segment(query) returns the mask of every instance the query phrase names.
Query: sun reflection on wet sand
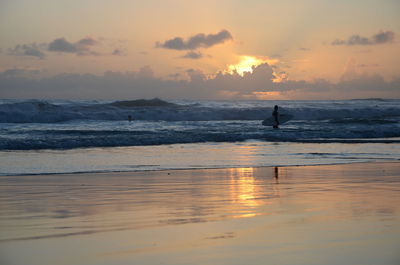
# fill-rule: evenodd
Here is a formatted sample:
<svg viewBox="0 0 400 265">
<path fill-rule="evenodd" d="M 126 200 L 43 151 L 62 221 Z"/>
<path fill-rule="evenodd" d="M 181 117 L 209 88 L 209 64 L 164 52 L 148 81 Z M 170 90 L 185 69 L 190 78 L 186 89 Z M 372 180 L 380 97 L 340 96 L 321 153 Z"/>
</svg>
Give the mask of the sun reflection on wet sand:
<svg viewBox="0 0 400 265">
<path fill-rule="evenodd" d="M 236 218 L 254 217 L 259 214 L 256 208 L 263 202 L 257 199 L 257 197 L 260 192 L 261 187 L 258 184 L 254 177 L 254 168 L 236 168 L 234 169 L 230 169 L 230 181 L 229 185 L 230 189 L 230 194 L 231 202 L 241 205 L 243 208 L 242 213 L 234 216 Z"/>
<path fill-rule="evenodd" d="M 231 179 L 230 183 L 231 195 L 232 201 L 242 204 L 249 207 L 253 207 L 257 206 L 257 202 L 255 200 L 256 192 L 255 181 L 253 175 L 253 168 L 239 168 L 237 169 L 231 169 L 230 177 Z"/>
<path fill-rule="evenodd" d="M 400 245 L 400 167 L 399 163 L 373 163 L 329 166 L 250 168 L 237 168 L 210 170 L 191 170 L 80 175 L 0 177 L 0 255 L 12 263 L 37 265 L 53 264 L 57 260 L 65 260 L 64 264 L 152 264 L 164 261 L 168 264 L 243 264 L 244 259 L 249 264 L 257 264 L 267 259 L 273 264 L 309 264 L 313 261 L 328 257 L 336 262 L 323 264 L 340 264 L 338 257 L 345 257 L 348 264 L 361 264 L 360 253 L 369 258 L 361 259 L 386 265 L 389 256 L 393 260 L 394 247 Z"/>
</svg>

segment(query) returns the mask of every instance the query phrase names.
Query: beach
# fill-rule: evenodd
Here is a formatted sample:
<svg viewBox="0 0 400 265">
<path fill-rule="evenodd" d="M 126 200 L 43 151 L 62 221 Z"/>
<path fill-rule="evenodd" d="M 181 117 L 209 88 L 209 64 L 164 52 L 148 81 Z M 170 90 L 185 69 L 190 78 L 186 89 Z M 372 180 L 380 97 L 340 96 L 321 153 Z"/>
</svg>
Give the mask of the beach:
<svg viewBox="0 0 400 265">
<path fill-rule="evenodd" d="M 178 0 L 128 1 L 4 1 L 0 1 L 1 18 L 0 71 L 0 265 L 400 265 L 400 1 L 182 1 Z"/>
<path fill-rule="evenodd" d="M 5 176 L 0 176 L 0 264 L 19 264 L 41 265 L 52 264 L 333 264 L 400 264 L 400 166 L 398 162 L 370 162 L 333 165 L 271 167 L 247 167 L 231 168 L 73 174 Z"/>
</svg>

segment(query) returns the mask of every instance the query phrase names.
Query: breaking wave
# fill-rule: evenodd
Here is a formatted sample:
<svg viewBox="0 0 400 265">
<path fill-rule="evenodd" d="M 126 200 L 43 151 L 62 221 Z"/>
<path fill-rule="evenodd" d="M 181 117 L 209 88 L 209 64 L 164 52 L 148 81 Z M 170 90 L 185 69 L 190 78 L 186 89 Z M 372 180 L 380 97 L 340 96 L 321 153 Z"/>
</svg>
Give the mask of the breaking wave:
<svg viewBox="0 0 400 265">
<path fill-rule="evenodd" d="M 54 123 L 78 120 L 107 121 L 117 121 L 126 120 L 129 115 L 135 120 L 150 121 L 207 121 L 230 120 L 264 120 L 272 111 L 273 104 L 267 102 L 263 104 L 236 106 L 232 104 L 205 104 L 182 104 L 168 102 L 157 98 L 149 100 L 139 100 L 108 102 L 68 102 L 58 103 L 35 100 L 0 104 L 0 123 Z M 400 108 L 393 105 L 376 106 L 355 100 L 364 104 L 335 105 L 335 102 L 326 107 L 323 103 L 309 105 L 288 104 L 281 110 L 292 115 L 294 120 L 329 120 L 333 123 L 392 123 L 393 119 L 400 116 Z"/>
<path fill-rule="evenodd" d="M 374 99 L 342 101 L 282 101 L 278 102 L 264 101 L 199 101 L 175 101 L 169 102 L 159 99 L 126 101 L 53 101 L 31 100 L 26 101 L 8 100 L 0 101 L 0 150 L 67 149 L 71 148 L 125 146 L 212 142 L 230 142 L 252 140 L 279 142 L 304 142 L 325 143 L 329 142 L 350 143 L 400 143 L 400 100 L 378 100 Z M 261 121 L 271 115 L 272 109 L 275 104 L 281 105 L 280 112 L 290 114 L 294 117 L 278 130 L 261 125 Z M 127 120 L 128 116 L 134 117 L 132 123 Z"/>
</svg>

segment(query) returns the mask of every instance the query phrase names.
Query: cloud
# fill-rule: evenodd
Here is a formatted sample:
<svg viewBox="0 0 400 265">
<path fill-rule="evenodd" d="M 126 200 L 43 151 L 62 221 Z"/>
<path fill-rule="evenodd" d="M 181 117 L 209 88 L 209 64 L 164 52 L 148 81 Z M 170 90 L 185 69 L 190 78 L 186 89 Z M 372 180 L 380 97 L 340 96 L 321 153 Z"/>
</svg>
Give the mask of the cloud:
<svg viewBox="0 0 400 265">
<path fill-rule="evenodd" d="M 356 34 L 351 36 L 346 40 L 337 39 L 332 42 L 331 45 L 344 45 L 348 46 L 359 45 L 375 45 L 389 43 L 393 42 L 395 38 L 395 33 L 392 31 L 380 31 L 380 32 L 376 34 L 369 38 L 360 36 Z"/>
<path fill-rule="evenodd" d="M 69 42 L 64 38 L 59 38 L 54 40 L 49 44 L 48 49 L 49 51 L 64 52 L 69 53 L 73 53 L 77 52 L 77 49 L 74 44 Z"/>
<path fill-rule="evenodd" d="M 205 35 L 204 33 L 200 33 L 196 35 L 192 36 L 185 41 L 182 37 L 176 37 L 172 39 L 168 40 L 163 43 L 157 42 L 156 45 L 157 48 L 163 48 L 177 50 L 194 50 L 200 48 L 208 48 L 218 44 L 224 43 L 225 41 L 232 40 L 233 38 L 230 32 L 226 30 L 222 30 L 215 34 L 211 34 Z"/>
<path fill-rule="evenodd" d="M 377 67 L 381 66 L 379 64 L 375 63 L 373 64 L 358 64 L 357 67 L 364 68 Z"/>
<path fill-rule="evenodd" d="M 100 43 L 98 41 L 90 37 L 86 37 L 74 43 L 68 41 L 64 38 L 58 38 L 49 43 L 44 43 L 38 44 L 34 43 L 30 44 L 19 44 L 14 47 L 7 50 L 9 55 L 18 56 L 26 56 L 35 57 L 43 60 L 46 56 L 46 51 L 64 53 L 70 53 L 75 54 L 81 56 L 85 55 L 89 55 L 96 56 L 101 54 L 90 49 Z"/>
<path fill-rule="evenodd" d="M 183 76 L 179 73 L 175 73 L 173 74 L 169 74 L 168 77 L 171 78 L 175 80 L 177 80 Z"/>
<path fill-rule="evenodd" d="M 374 63 L 376 64 L 365 64 L 359 63 L 353 58 L 351 58 L 347 63 L 343 73 L 341 77 L 341 81 L 357 80 L 361 78 L 362 79 L 369 75 L 361 71 L 360 73 L 360 71 L 366 68 L 371 68 L 378 67 L 381 65 Z"/>
<path fill-rule="evenodd" d="M 37 75 L 41 73 L 41 71 L 37 69 L 30 69 L 14 68 L 10 68 L 12 69 L 8 69 L 2 72 L 0 72 L 0 77 L 13 78 L 18 77 L 32 77 Z"/>
<path fill-rule="evenodd" d="M 176 74 L 165 79 L 156 76 L 149 65 L 133 72 L 106 72 L 102 75 L 84 74 L 61 74 L 50 77 L 39 77 L 41 73 L 27 70 L 11 69 L 0 73 L 0 89 L 3 98 L 26 98 L 105 99 L 126 99 L 159 97 L 167 99 L 266 99 L 278 96 L 282 99 L 342 99 L 374 97 L 400 98 L 400 77 L 387 82 L 379 75 L 358 74 L 348 75 L 336 84 L 323 79 L 311 81 L 282 79 L 280 83 L 273 82 L 275 78 L 274 69 L 266 63 L 253 68 L 252 72 L 245 72 L 243 76 L 235 72 L 230 73 L 222 72 L 209 76 L 199 70 L 191 69 L 182 74 Z M 185 75 L 188 79 L 182 79 Z"/>
<path fill-rule="evenodd" d="M 182 57 L 182 58 L 193 59 L 199 59 L 205 56 L 203 54 L 199 52 L 190 51 L 183 56 Z"/>
<path fill-rule="evenodd" d="M 113 50 L 112 55 L 119 56 L 125 56 L 127 55 L 125 51 L 119 48 L 117 48 Z"/>
<path fill-rule="evenodd" d="M 384 32 L 382 31 L 377 34 L 376 34 L 371 38 L 373 39 L 373 43 L 378 44 L 386 43 L 391 42 L 393 42 L 395 37 L 395 33 L 391 31 L 388 31 Z"/>
<path fill-rule="evenodd" d="M 54 52 L 69 53 L 73 53 L 81 56 L 86 55 L 98 55 L 100 54 L 91 50 L 91 47 L 97 45 L 98 41 L 90 37 L 86 37 L 74 43 L 68 41 L 64 38 L 58 38 L 54 40 L 48 44 L 48 51 Z"/>
<path fill-rule="evenodd" d="M 45 53 L 42 52 L 41 49 L 43 45 L 39 45 L 35 43 L 31 43 L 33 44 L 19 44 L 17 45 L 13 48 L 9 48 L 8 50 L 8 54 L 16 56 L 26 56 L 35 57 L 40 59 L 44 59 L 45 57 Z"/>
<path fill-rule="evenodd" d="M 79 48 L 79 46 L 86 47 L 96 45 L 98 42 L 92 38 L 91 37 L 87 37 L 85 38 L 84 38 L 78 41 L 76 44 Z"/>
</svg>

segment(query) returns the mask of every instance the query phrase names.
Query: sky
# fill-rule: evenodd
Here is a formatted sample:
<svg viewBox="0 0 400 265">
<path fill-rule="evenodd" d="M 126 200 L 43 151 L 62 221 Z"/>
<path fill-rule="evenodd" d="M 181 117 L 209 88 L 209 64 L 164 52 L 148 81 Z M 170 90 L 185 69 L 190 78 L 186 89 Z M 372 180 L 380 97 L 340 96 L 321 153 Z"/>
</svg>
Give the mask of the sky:
<svg viewBox="0 0 400 265">
<path fill-rule="evenodd" d="M 168 99 L 323 99 L 384 98 L 400 98 L 400 1 L 396 0 L 227 0 L 148 0 L 144 1 L 134 0 L 0 0 L 0 98 L 77 99 L 130 99 L 158 97 Z"/>
</svg>

